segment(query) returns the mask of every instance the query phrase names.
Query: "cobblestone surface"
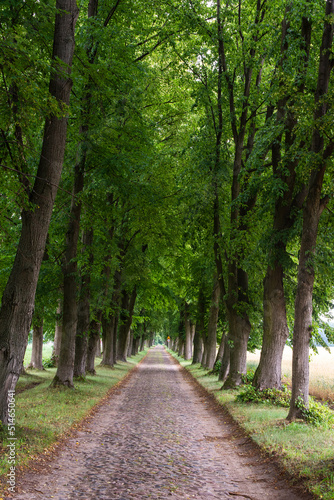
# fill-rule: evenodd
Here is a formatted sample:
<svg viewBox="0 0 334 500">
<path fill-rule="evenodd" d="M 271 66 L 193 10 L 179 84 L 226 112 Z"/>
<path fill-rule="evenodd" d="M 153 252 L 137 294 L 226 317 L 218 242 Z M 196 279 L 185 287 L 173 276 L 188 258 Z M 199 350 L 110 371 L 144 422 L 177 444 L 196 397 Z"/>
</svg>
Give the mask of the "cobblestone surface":
<svg viewBox="0 0 334 500">
<path fill-rule="evenodd" d="M 152 349 L 123 387 L 114 393 L 110 398 L 96 413 L 84 430 L 78 432 L 66 444 L 59 455 L 49 466 L 49 471 L 36 474 L 28 473 L 20 478 L 15 499 L 20 500 L 75 500 L 79 499 L 90 500 L 169 499 L 205 499 L 298 500 L 311 498 L 309 496 L 291 489 L 272 464 L 259 456 L 254 449 L 226 415 L 215 407 L 210 399 L 185 375 L 180 367 L 162 347 Z"/>
</svg>

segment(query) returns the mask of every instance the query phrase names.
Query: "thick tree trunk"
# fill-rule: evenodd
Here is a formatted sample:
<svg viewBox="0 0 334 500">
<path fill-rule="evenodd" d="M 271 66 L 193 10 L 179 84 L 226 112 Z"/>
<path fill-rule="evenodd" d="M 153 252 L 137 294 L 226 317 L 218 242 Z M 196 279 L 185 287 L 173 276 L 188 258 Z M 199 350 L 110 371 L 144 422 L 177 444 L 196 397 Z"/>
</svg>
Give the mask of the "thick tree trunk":
<svg viewBox="0 0 334 500">
<path fill-rule="evenodd" d="M 31 361 L 28 368 L 33 368 L 39 370 L 44 370 L 42 359 L 43 351 L 43 317 L 38 317 L 33 319 L 33 333 L 32 348 L 32 352 Z"/>
<path fill-rule="evenodd" d="M 52 354 L 53 365 L 56 366 L 58 365 L 58 361 L 60 352 L 60 348 L 62 333 L 62 303 L 60 300 L 59 302 L 56 313 L 56 322 L 53 347 Z"/>
<path fill-rule="evenodd" d="M 225 339 L 226 335 L 227 334 L 223 333 L 219 346 L 216 357 L 215 362 L 215 364 L 220 361 L 221 361 L 223 357 L 225 344 Z"/>
<path fill-rule="evenodd" d="M 194 352 L 192 364 L 202 363 L 203 352 L 203 348 L 202 331 L 199 326 L 196 322 L 195 334 L 194 339 Z"/>
<path fill-rule="evenodd" d="M 247 315 L 243 316 L 238 315 L 233 308 L 233 310 L 229 312 L 229 326 L 230 332 L 228 338 L 229 338 L 230 352 L 230 363 L 229 374 L 224 384 L 224 389 L 232 388 L 242 384 L 242 375 L 245 375 L 247 371 L 246 367 L 247 355 L 247 348 L 251 327 Z"/>
<path fill-rule="evenodd" d="M 209 315 L 208 328 L 206 342 L 206 354 L 204 367 L 211 370 L 213 369 L 216 357 L 217 345 L 217 326 L 219 311 L 220 292 L 220 288 L 219 281 L 215 279 L 213 292 L 212 293 L 210 311 Z"/>
<path fill-rule="evenodd" d="M 192 338 L 191 323 L 189 317 L 189 306 L 186 302 L 185 305 L 185 320 L 184 318 L 185 324 L 185 348 L 184 355 L 186 360 L 190 360 L 192 357 Z"/>
<path fill-rule="evenodd" d="M 86 374 L 86 364 L 88 344 L 88 337 L 90 325 L 90 284 L 91 280 L 90 273 L 90 269 L 93 263 L 93 257 L 91 248 L 93 243 L 93 229 L 85 229 L 83 236 L 83 252 L 89 252 L 89 266 L 84 273 L 81 280 L 81 285 L 80 296 L 78 306 L 78 311 L 77 326 L 75 346 L 74 375 L 75 378 L 84 378 Z"/>
<path fill-rule="evenodd" d="M 203 347 L 203 338 L 205 325 L 204 320 L 205 322 L 205 313 L 206 307 L 205 296 L 203 292 L 202 286 L 200 286 L 198 301 L 197 312 L 197 319 L 195 327 L 194 343 L 194 347 L 193 364 L 202 363 L 204 345 Z"/>
<path fill-rule="evenodd" d="M 297 282 L 297 290 L 295 302 L 295 317 L 293 339 L 292 388 L 292 394 L 288 419 L 292 420 L 301 416 L 301 409 L 297 406 L 300 399 L 304 407 L 308 408 L 309 388 L 309 344 L 312 331 L 312 302 L 314 278 L 315 273 L 313 261 L 316 249 L 316 241 L 320 216 L 328 201 L 328 197 L 321 199 L 321 192 L 328 158 L 332 155 L 334 147 L 332 143 L 324 150 L 324 138 L 322 134 L 322 120 L 330 108 L 326 98 L 333 66 L 331 59 L 334 30 L 333 16 L 334 12 L 334 0 L 326 0 L 326 14 L 320 51 L 317 88 L 315 96 L 316 105 L 314 115 L 315 124 L 312 136 L 311 152 L 313 164 L 309 182 L 309 189 L 303 211 L 303 224 Z"/>
<path fill-rule="evenodd" d="M 133 356 L 137 355 L 139 350 L 141 339 L 141 337 L 139 336 L 133 339 L 132 352 L 132 356 Z"/>
<path fill-rule="evenodd" d="M 224 349 L 223 356 L 221 362 L 221 366 L 219 371 L 218 380 L 224 382 L 227 378 L 229 374 L 230 364 L 230 350 L 229 339 L 228 335 L 224 335 Z"/>
<path fill-rule="evenodd" d="M 131 357 L 132 356 L 132 352 L 134 337 L 133 331 L 130 328 L 129 343 L 128 348 L 127 357 Z"/>
<path fill-rule="evenodd" d="M 114 366 L 114 326 L 115 320 L 114 316 L 109 316 L 108 318 L 102 317 L 102 325 L 104 341 L 103 350 L 103 357 L 101 365 L 112 367 Z"/>
<path fill-rule="evenodd" d="M 283 68 L 289 46 L 289 22 L 284 19 L 282 23 L 282 37 L 281 52 L 282 56 L 279 63 L 281 76 L 279 84 L 282 89 L 282 96 L 278 101 L 276 117 L 277 124 L 279 129 L 284 128 L 284 141 L 282 132 L 272 144 L 272 162 L 274 178 L 279 179 L 285 186 L 285 191 L 276 199 L 273 226 L 273 237 L 268 256 L 270 261 L 264 281 L 263 307 L 264 311 L 263 326 L 263 341 L 260 362 L 254 376 L 253 385 L 261 390 L 267 388 L 281 388 L 281 366 L 284 347 L 289 334 L 286 315 L 286 308 L 283 283 L 284 269 L 282 263 L 285 259 L 286 254 L 287 234 L 294 224 L 295 214 L 291 215 L 294 209 L 300 209 L 307 193 L 306 189 L 302 189 L 296 195 L 296 176 L 298 160 L 295 156 L 287 154 L 291 148 L 295 147 L 296 140 L 295 131 L 297 120 L 293 111 L 293 106 L 287 106 L 288 101 L 294 100 L 284 92 L 286 83 Z M 304 64 L 300 69 L 298 89 L 300 93 L 304 92 L 311 37 L 311 22 L 304 16 L 301 26 L 300 37 L 304 50 Z M 283 144 L 285 153 L 284 164 L 285 169 L 281 169 Z"/>
<path fill-rule="evenodd" d="M 135 302 L 137 295 L 136 288 L 134 288 L 131 295 L 125 290 L 123 290 L 121 307 L 120 320 L 118 339 L 117 358 L 122 361 L 127 361 L 127 353 L 129 341 L 130 331 Z"/>
<path fill-rule="evenodd" d="M 67 117 L 61 117 L 52 115 L 46 119 L 41 156 L 34 185 L 29 198 L 29 205 L 34 208 L 22 212 L 22 230 L 13 267 L 3 294 L 0 315 L 0 419 L 5 425 L 8 421 L 7 396 L 9 390 L 14 390 L 19 376 L 25 351 L 34 308 L 35 295 L 40 268 L 43 257 L 50 220 L 62 168 L 66 143 Z M 74 50 L 74 32 L 78 11 L 76 0 L 57 0 L 56 5 L 57 11 L 55 25 L 53 52 L 54 69 L 50 81 L 50 94 L 55 98 L 62 108 L 69 105 L 69 101 L 72 83 L 69 77 Z"/>
<path fill-rule="evenodd" d="M 100 335 L 98 339 L 97 337 L 96 348 L 96 357 L 102 358 L 102 351 L 101 344 L 101 340 Z"/>
<path fill-rule="evenodd" d="M 93 319 L 90 323 L 88 343 L 86 363 L 86 372 L 94 375 L 96 374 L 95 367 L 95 358 L 97 355 L 97 343 L 101 344 L 100 343 L 100 324 L 101 324 L 99 319 Z"/>
<path fill-rule="evenodd" d="M 253 384 L 256 388 L 262 390 L 266 388 L 276 388 L 280 389 L 282 384 L 281 377 L 281 368 L 283 352 L 289 333 L 286 314 L 286 308 L 283 284 L 283 267 L 277 263 L 274 268 L 268 267 L 264 283 L 264 296 L 263 341 L 260 361 L 255 373 Z"/>
<path fill-rule="evenodd" d="M 140 340 L 140 345 L 139 350 L 140 352 L 144 350 L 145 346 L 145 340 L 146 342 L 145 335 L 142 335 L 141 339 Z"/>
<path fill-rule="evenodd" d="M 56 386 L 60 385 L 73 387 L 75 350 L 78 314 L 77 299 L 77 248 L 79 237 L 80 221 L 82 204 L 76 197 L 82 192 L 84 184 L 84 166 L 80 161 L 75 168 L 75 175 L 71 206 L 70 215 L 70 219 L 66 237 L 65 262 L 63 268 L 64 279 L 63 292 L 63 329 L 57 371 L 51 385 Z"/>
</svg>

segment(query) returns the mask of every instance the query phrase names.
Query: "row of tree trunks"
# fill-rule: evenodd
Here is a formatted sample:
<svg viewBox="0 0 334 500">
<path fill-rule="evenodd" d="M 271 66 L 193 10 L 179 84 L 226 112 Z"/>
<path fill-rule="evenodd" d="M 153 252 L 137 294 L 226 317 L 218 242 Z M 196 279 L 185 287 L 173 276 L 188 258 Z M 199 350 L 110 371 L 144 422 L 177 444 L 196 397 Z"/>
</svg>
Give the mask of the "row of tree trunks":
<svg viewBox="0 0 334 500">
<path fill-rule="evenodd" d="M 68 117 L 55 114 L 47 117 L 45 124 L 43 141 L 41 154 L 34 185 L 29 194 L 29 209 L 25 209 L 22 213 L 22 230 L 13 267 L 3 294 L 0 315 L 0 419 L 5 425 L 8 421 L 7 395 L 9 390 L 14 390 L 21 370 L 34 308 L 35 296 L 40 268 L 44 253 L 53 206 L 61 174 L 65 151 Z M 60 109 L 68 108 L 72 84 L 70 77 L 75 42 L 74 37 L 75 26 L 79 11 L 75 0 L 57 0 L 53 50 L 53 68 L 49 87 L 50 93 L 59 104 Z"/>
</svg>

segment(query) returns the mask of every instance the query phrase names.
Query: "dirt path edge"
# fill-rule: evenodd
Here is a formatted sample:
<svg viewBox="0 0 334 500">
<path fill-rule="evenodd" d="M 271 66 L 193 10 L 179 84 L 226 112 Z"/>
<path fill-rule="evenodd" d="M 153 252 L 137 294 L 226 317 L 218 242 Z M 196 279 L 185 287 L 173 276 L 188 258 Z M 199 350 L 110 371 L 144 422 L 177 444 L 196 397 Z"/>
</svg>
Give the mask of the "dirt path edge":
<svg viewBox="0 0 334 500">
<path fill-rule="evenodd" d="M 149 350 L 148 350 L 141 360 L 127 372 L 125 376 L 118 382 L 108 389 L 107 393 L 93 406 L 88 411 L 80 420 L 76 422 L 65 432 L 59 435 L 51 445 L 44 449 L 43 453 L 32 458 L 27 463 L 16 468 L 16 483 L 18 483 L 23 475 L 33 468 L 34 472 L 39 472 L 46 471 L 49 464 L 59 455 L 69 438 L 74 437 L 79 430 L 84 430 L 86 426 L 96 413 L 100 407 L 104 404 L 111 398 L 115 391 L 117 391 L 127 384 L 130 379 L 136 372 L 143 361 L 144 361 L 148 354 Z M 0 487 L 0 500 L 2 497 L 15 498 L 15 494 L 11 496 L 8 492 L 4 482 Z M 6 477 L 1 476 L 0 479 L 5 481 Z"/>
</svg>

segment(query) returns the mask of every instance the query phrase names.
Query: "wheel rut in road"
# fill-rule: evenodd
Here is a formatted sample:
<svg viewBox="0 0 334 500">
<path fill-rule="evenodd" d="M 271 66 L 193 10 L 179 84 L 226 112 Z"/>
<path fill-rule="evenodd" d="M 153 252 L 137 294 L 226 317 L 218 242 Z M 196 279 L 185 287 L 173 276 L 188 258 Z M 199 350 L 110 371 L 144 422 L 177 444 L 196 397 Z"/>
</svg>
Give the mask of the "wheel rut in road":
<svg viewBox="0 0 334 500">
<path fill-rule="evenodd" d="M 121 388 L 115 391 L 95 413 L 83 430 L 78 431 L 68 440 L 45 470 L 36 473 L 28 472 L 20 477 L 14 498 L 18 500 L 77 500 L 180 499 L 204 499 L 299 500 L 312 498 L 307 494 L 292 488 L 272 462 L 261 455 L 223 410 L 213 403 L 210 397 L 185 375 L 184 371 L 161 346 L 152 349 Z"/>
</svg>

